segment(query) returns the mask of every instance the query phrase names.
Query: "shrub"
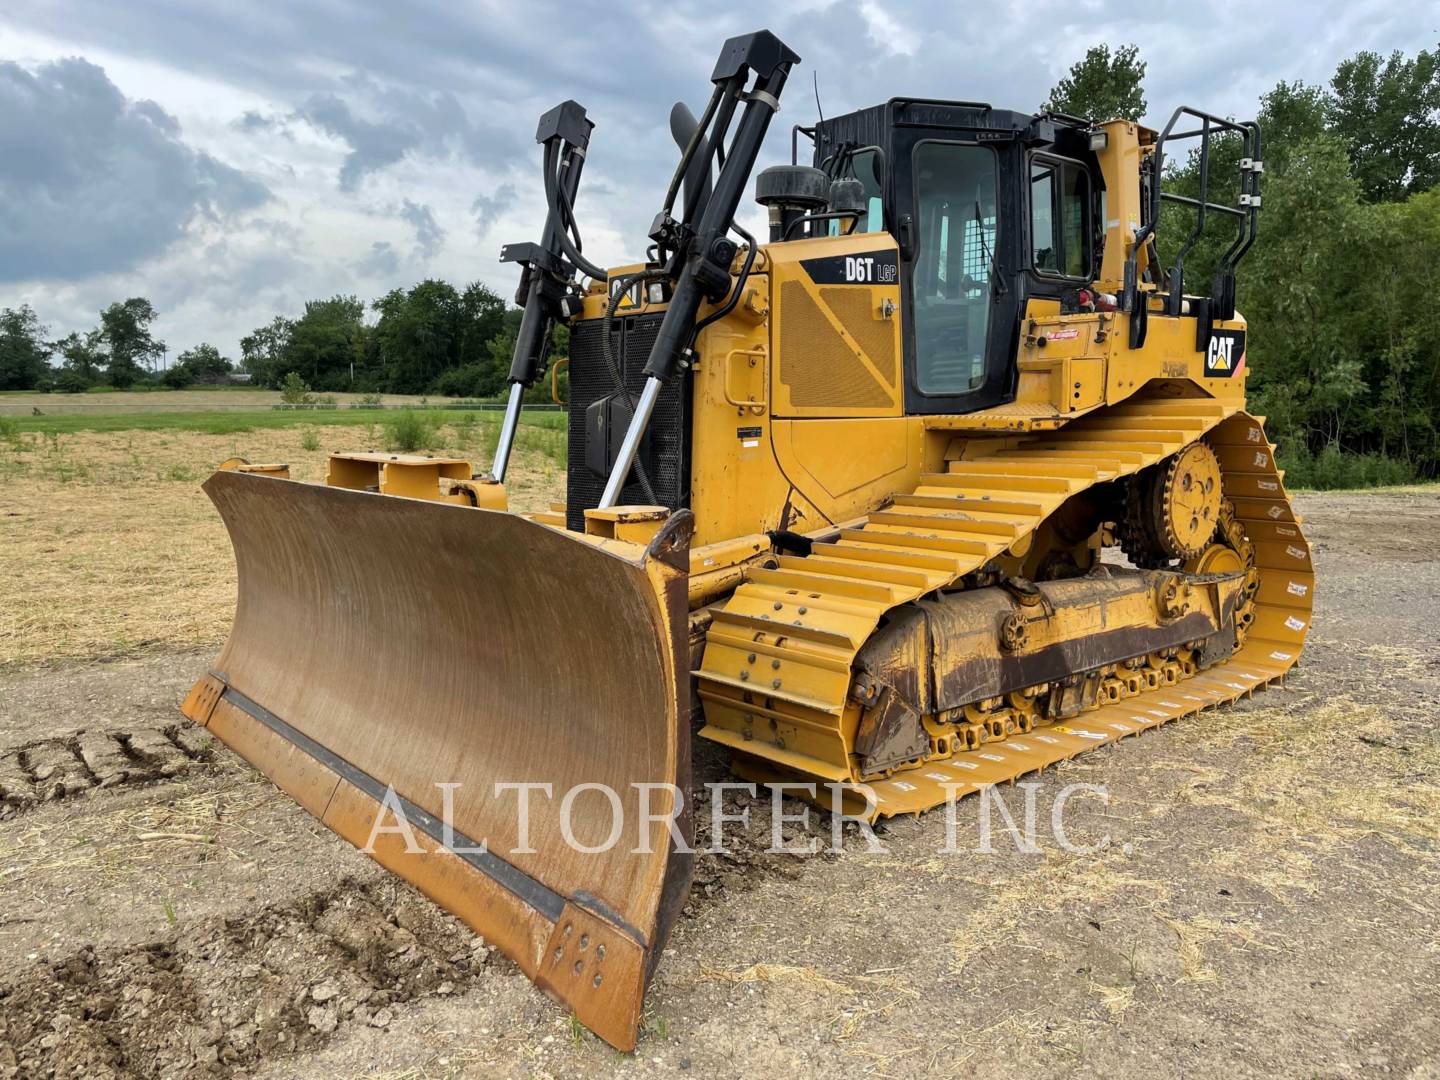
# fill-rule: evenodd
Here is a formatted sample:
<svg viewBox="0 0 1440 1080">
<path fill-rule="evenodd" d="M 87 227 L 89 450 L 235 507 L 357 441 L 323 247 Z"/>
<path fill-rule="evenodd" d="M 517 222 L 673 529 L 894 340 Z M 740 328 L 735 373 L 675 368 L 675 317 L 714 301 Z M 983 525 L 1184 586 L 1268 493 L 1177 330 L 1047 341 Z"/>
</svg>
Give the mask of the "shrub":
<svg viewBox="0 0 1440 1080">
<path fill-rule="evenodd" d="M 437 426 L 430 414 L 406 408 L 395 412 L 384 421 L 387 448 L 393 451 L 413 452 L 431 447 L 437 439 Z"/>
<path fill-rule="evenodd" d="M 1286 472 L 1287 487 L 1325 490 L 1356 489 L 1408 483 L 1415 479 L 1415 469 L 1409 462 L 1377 453 L 1345 453 L 1333 446 L 1328 446 L 1316 455 L 1303 446 L 1295 450 L 1281 450 L 1278 463 Z"/>
<path fill-rule="evenodd" d="M 75 370 L 67 368 L 62 370 L 57 374 L 55 389 L 61 393 L 76 394 L 84 393 L 91 388 L 91 382 L 82 374 Z"/>
<path fill-rule="evenodd" d="M 464 413 L 451 424 L 454 434 L 454 445 L 461 450 L 468 449 L 474 440 L 478 421 L 474 413 Z"/>
<path fill-rule="evenodd" d="M 16 442 L 19 438 L 19 425 L 13 418 L 6 416 L 0 416 L 0 440 L 11 442 Z"/>
<path fill-rule="evenodd" d="M 313 404 L 314 398 L 308 386 L 296 371 L 292 371 L 287 373 L 280 385 L 282 403 L 290 404 Z"/>
<path fill-rule="evenodd" d="M 303 430 L 300 439 L 301 448 L 307 451 L 316 451 L 320 449 L 320 437 L 317 429 L 311 427 Z"/>
<path fill-rule="evenodd" d="M 486 366 L 477 363 L 450 368 L 441 373 L 435 384 L 435 392 L 445 397 L 458 398 L 484 397 L 494 392 L 494 379 Z"/>
<path fill-rule="evenodd" d="M 192 381 L 190 371 L 183 365 L 177 364 L 167 369 L 162 376 L 161 381 L 165 386 L 174 389 L 183 389 L 189 386 Z"/>
</svg>

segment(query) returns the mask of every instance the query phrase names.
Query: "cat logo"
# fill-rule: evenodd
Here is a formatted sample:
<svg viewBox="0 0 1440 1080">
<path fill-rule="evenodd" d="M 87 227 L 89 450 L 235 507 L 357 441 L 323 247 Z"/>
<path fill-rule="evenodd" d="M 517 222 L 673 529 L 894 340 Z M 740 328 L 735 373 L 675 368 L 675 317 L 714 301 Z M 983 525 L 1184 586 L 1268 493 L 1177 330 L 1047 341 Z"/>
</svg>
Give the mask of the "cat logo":
<svg viewBox="0 0 1440 1080">
<path fill-rule="evenodd" d="M 1212 333 L 1205 355 L 1204 372 L 1206 377 L 1231 377 L 1244 366 L 1245 356 L 1245 332 L 1238 330 L 1217 330 Z"/>
</svg>

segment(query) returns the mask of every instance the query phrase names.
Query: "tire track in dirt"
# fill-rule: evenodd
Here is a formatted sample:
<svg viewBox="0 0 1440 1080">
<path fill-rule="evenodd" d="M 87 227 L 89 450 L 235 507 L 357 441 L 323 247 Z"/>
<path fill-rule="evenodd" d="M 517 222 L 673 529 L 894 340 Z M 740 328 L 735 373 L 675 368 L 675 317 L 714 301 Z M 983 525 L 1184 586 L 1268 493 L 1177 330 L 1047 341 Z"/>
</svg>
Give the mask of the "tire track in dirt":
<svg viewBox="0 0 1440 1080">
<path fill-rule="evenodd" d="M 62 960 L 33 966 L 0 981 L 0 1075 L 113 1078 L 184 1074 L 227 1076 L 278 1058 L 314 1051 L 354 1026 L 388 1027 L 397 1006 L 420 999 L 462 992 L 480 978 L 493 953 L 481 939 L 408 887 L 389 881 L 366 884 L 347 879 L 334 887 L 238 917 L 212 916 L 183 926 L 161 941 L 109 949 L 86 946 Z"/>
<path fill-rule="evenodd" d="M 45 739 L 0 751 L 0 822 L 39 805 L 104 790 L 177 778 L 214 763 L 214 754 L 209 736 L 179 724 L 126 731 L 102 731 L 82 730 L 70 736 Z"/>
</svg>

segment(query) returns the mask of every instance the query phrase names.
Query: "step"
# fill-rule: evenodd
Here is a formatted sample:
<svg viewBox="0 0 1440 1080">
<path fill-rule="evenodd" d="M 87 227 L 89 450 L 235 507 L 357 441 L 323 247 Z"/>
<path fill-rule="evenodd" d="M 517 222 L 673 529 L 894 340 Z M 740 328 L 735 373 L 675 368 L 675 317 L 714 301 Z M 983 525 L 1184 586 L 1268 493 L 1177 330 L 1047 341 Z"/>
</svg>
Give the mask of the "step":
<svg viewBox="0 0 1440 1080">
<path fill-rule="evenodd" d="M 846 544 L 818 543 L 812 546 L 812 557 L 821 556 L 828 558 L 916 568 L 954 576 L 960 573 L 962 565 L 968 565 L 959 558 L 930 552 L 909 552 L 869 546 L 863 543 L 847 542 Z"/>
<path fill-rule="evenodd" d="M 747 570 L 746 582 L 807 594 L 816 593 L 889 606 L 897 601 L 897 589 L 887 585 L 855 579 L 843 578 L 820 573 L 802 572 L 793 570 L 756 568 Z"/>
<path fill-rule="evenodd" d="M 780 569 L 822 574 L 830 576 L 868 580 L 890 585 L 924 589 L 929 588 L 934 575 L 915 570 L 891 566 L 881 566 L 850 560 L 828 560 L 813 554 L 809 557 L 781 556 L 778 560 Z"/>
<path fill-rule="evenodd" d="M 1029 528 L 1020 526 L 1012 521 L 995 521 L 941 513 L 907 512 L 891 510 L 873 512 L 869 517 L 869 523 L 938 530 L 968 538 L 985 539 L 993 535 L 1011 540 Z"/>
<path fill-rule="evenodd" d="M 1031 519 L 1030 523 L 1043 517 L 1047 511 L 1041 503 L 982 498 L 973 498 L 961 496 L 905 494 L 895 496 L 891 504 L 898 507 L 921 507 L 952 510 L 967 513 L 993 514 L 998 516 Z"/>
<path fill-rule="evenodd" d="M 945 473 L 927 473 L 921 475 L 918 487 L 956 487 L 981 491 L 992 490 L 1068 494 L 1078 485 L 1078 481 L 1056 477 L 977 473 L 962 469 L 953 469 Z"/>
<path fill-rule="evenodd" d="M 971 540 L 949 539 L 937 536 L 890 532 L 879 530 L 845 529 L 841 531 L 841 540 L 903 549 L 908 549 L 951 552 L 976 557 L 976 565 L 991 555 L 992 551 L 1005 545 L 993 545 Z"/>
</svg>

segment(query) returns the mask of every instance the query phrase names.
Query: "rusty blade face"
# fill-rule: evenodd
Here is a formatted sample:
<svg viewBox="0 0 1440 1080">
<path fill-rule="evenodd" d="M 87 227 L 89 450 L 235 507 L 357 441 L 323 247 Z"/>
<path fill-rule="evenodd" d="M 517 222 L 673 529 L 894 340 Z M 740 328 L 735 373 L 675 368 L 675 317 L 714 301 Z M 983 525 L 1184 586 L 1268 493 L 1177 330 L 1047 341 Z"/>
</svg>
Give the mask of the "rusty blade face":
<svg viewBox="0 0 1440 1080">
<path fill-rule="evenodd" d="M 644 553 L 630 545 L 598 545 L 507 514 L 223 471 L 204 485 L 229 529 L 238 568 L 239 598 L 233 631 L 212 673 L 198 682 L 183 710 L 259 768 L 335 831 L 411 882 L 486 937 L 605 1040 L 624 1050 L 634 1046 L 644 988 L 688 888 L 691 856 L 676 849 L 676 835 L 688 842 L 689 728 L 682 725 L 689 515 L 676 515 Z"/>
</svg>

